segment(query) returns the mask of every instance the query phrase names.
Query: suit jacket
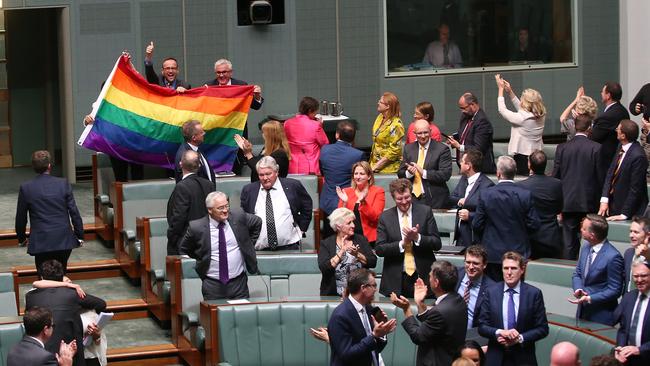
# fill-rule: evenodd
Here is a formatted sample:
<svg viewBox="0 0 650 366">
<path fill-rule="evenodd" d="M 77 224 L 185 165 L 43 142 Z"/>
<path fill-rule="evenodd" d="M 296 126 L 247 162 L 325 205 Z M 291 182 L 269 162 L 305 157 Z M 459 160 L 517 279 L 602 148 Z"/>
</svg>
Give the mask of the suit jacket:
<svg viewBox="0 0 650 366">
<path fill-rule="evenodd" d="M 210 223 L 209 216 L 207 215 L 202 218 L 196 220 L 190 221 L 188 228 L 179 246 L 181 255 L 187 255 L 197 260 L 195 271 L 202 280 L 206 278 L 209 268 L 211 260 L 212 247 L 210 231 Z M 244 212 L 237 208 L 231 208 L 228 221 L 236 239 L 248 272 L 252 274 L 258 274 L 258 270 L 255 250 L 254 245 L 258 238 L 261 229 L 262 221 L 259 217 Z"/>
<path fill-rule="evenodd" d="M 561 231 L 557 221 L 557 215 L 562 212 L 563 204 L 563 199 L 562 182 L 558 179 L 541 174 L 533 174 L 528 178 L 517 183 L 531 192 L 533 199 L 533 203 L 539 215 L 540 221 L 540 228 L 530 236 L 533 258 L 535 259 L 544 256 L 549 256 L 553 258 L 561 258 L 563 248 Z"/>
<path fill-rule="evenodd" d="M 182 170 L 180 163 L 185 152 L 192 149 L 188 143 L 184 142 L 177 151 L 174 162 L 175 166 L 175 179 L 177 183 L 181 181 L 183 175 Z M 209 169 L 208 168 L 210 176 L 206 172 L 205 166 L 201 157 L 199 160 L 199 169 L 197 175 L 206 179 L 214 183 L 216 182 L 215 177 L 214 171 L 211 166 Z M 199 155 L 207 160 L 202 153 L 200 149 L 198 151 Z"/>
<path fill-rule="evenodd" d="M 540 220 L 536 209 L 533 204 L 533 199 L 530 191 L 509 181 L 503 181 L 481 192 L 478 207 L 472 223 L 475 234 L 481 236 L 481 242 L 488 249 L 488 263 L 501 263 L 501 258 L 504 253 L 511 250 L 517 251 L 527 259 L 530 255 L 530 248 L 529 235 L 537 230 L 540 226 Z"/>
<path fill-rule="evenodd" d="M 592 140 L 601 144 L 600 161 L 602 169 L 606 171 L 613 159 L 616 153 L 619 142 L 617 138 L 615 130 L 621 120 L 630 118 L 628 111 L 622 106 L 620 102 L 616 102 L 593 120 L 591 138 Z"/>
<path fill-rule="evenodd" d="M 83 223 L 78 209 L 75 202 L 71 186 L 65 179 L 51 176 L 45 172 L 22 184 L 19 191 L 15 221 L 15 229 L 19 242 L 24 242 L 27 237 L 26 233 L 27 217 L 29 213 L 30 232 L 29 236 L 28 253 L 32 255 L 46 252 L 71 249 L 79 246 L 79 240 L 83 240 Z M 71 221 L 75 231 L 70 227 Z"/>
<path fill-rule="evenodd" d="M 466 135 L 463 143 L 465 150 L 474 149 L 481 151 L 483 155 L 483 162 L 481 171 L 486 174 L 493 174 L 496 172 L 495 157 L 493 151 L 493 127 L 487 116 L 483 110 L 479 109 L 473 118 L 473 122 Z M 465 128 L 472 118 L 463 114 L 459 126 L 458 132 L 456 138 L 459 142 Z M 457 163 L 460 167 L 460 154 L 457 154 Z"/>
<path fill-rule="evenodd" d="M 250 108 L 254 110 L 259 110 L 264 102 L 264 98 L 262 97 L 260 101 L 259 101 L 254 98 L 252 99 L 251 103 Z M 248 85 L 248 83 L 242 80 L 231 78 L 231 85 L 238 86 L 244 85 Z M 219 84 L 216 78 L 206 82 L 205 84 L 209 86 L 218 86 Z M 248 136 L 243 136 L 246 137 Z"/>
<path fill-rule="evenodd" d="M 478 327 L 479 323 L 480 313 L 482 304 L 485 298 L 485 293 L 489 287 L 496 283 L 490 277 L 485 274 L 484 273 L 481 278 L 481 282 L 480 286 L 479 291 L 473 312 L 473 319 L 472 324 L 467 324 L 474 328 Z M 466 273 L 464 267 L 458 267 L 458 282 L 455 289 L 457 293 L 461 286 Z"/>
<path fill-rule="evenodd" d="M 416 321 L 415 316 L 408 317 L 402 322 L 402 326 L 413 342 L 418 346 L 416 362 L 416 366 L 426 366 L 451 365 L 457 352 L 465 340 L 467 325 L 467 307 L 462 297 L 454 292 L 450 292 L 439 303 L 416 317 L 421 324 Z"/>
<path fill-rule="evenodd" d="M 495 185 L 485 174 L 480 174 L 477 180 L 466 198 L 464 204 L 460 209 L 467 209 L 469 212 L 469 219 L 466 221 L 460 221 L 457 213 L 455 222 L 454 239 L 458 245 L 467 247 L 479 242 L 480 237 L 474 235 L 472 227 L 472 223 L 479 201 L 480 192 Z M 449 198 L 449 205 L 457 207 L 458 201 L 465 196 L 465 192 L 468 185 L 468 178 L 462 175 L 459 182 Z"/>
<path fill-rule="evenodd" d="M 541 291 L 537 288 L 524 282 L 520 282 L 519 308 L 518 309 L 515 329 L 523 336 L 523 343 L 511 346 L 508 353 L 511 359 L 518 365 L 537 365 L 535 350 L 535 342 L 546 337 L 549 330 L 543 296 Z M 486 360 L 486 366 L 501 366 L 505 352 L 505 347 L 499 344 L 495 332 L 499 329 L 503 329 L 503 312 L 504 282 L 499 282 L 487 288 L 485 299 L 482 304 L 479 322 L 479 334 L 489 339 Z"/>
<path fill-rule="evenodd" d="M 438 142 L 430 140 L 429 146 L 426 153 L 423 168 L 426 172 L 427 178 L 422 180 L 423 184 L 423 188 L 424 202 L 432 208 L 446 208 L 449 191 L 446 182 L 450 179 L 452 171 L 451 162 L 451 154 L 448 146 Z M 406 178 L 407 167 L 406 163 L 417 163 L 420 146 L 417 141 L 404 147 L 403 158 L 397 174 L 399 178 Z M 415 177 L 408 178 L 413 182 Z"/>
<path fill-rule="evenodd" d="M 35 289 L 26 293 L 25 298 L 25 309 L 28 310 L 36 306 L 48 308 L 53 314 L 53 321 L 56 326 L 51 337 L 45 345 L 45 349 L 51 353 L 55 353 L 59 351 L 60 343 L 63 339 L 67 344 L 75 338 L 78 350 L 73 359 L 73 365 L 77 366 L 84 365 L 83 336 L 84 331 L 81 319 L 79 315 L 82 309 L 92 309 L 99 313 L 107 308 L 104 300 L 88 294 L 82 300 L 77 294 L 75 290 L 67 287 L 59 287 L 57 288 L 51 288 Z"/>
<path fill-rule="evenodd" d="M 359 205 L 358 209 L 364 236 L 366 237 L 369 242 L 375 242 L 377 239 L 377 228 L 380 215 L 383 213 L 385 206 L 385 193 L 382 187 L 375 185 L 368 186 L 368 192 L 364 200 Z M 357 200 L 355 189 L 351 187 L 343 189 L 344 193 L 349 197 L 345 207 L 353 211 Z M 343 203 L 340 199 L 338 202 L 338 207 L 344 207 Z"/>
<path fill-rule="evenodd" d="M 635 335 L 630 334 L 630 327 L 635 304 L 640 292 L 636 289 L 624 295 L 617 310 L 622 316 L 617 320 L 620 324 L 617 334 L 617 346 L 624 346 L 628 345 L 630 338 L 634 338 Z M 641 341 L 641 345 L 638 345 L 640 351 L 640 355 L 630 357 L 625 365 L 634 366 L 641 366 L 650 364 L 650 311 L 646 310 L 644 318 L 639 320 L 641 323 L 636 326 L 642 326 Z"/>
<path fill-rule="evenodd" d="M 349 298 L 346 298 L 333 312 L 328 323 L 328 328 L 330 340 L 331 355 L 330 366 L 344 366 L 348 365 L 369 366 L 373 366 L 373 360 L 372 351 L 377 355 L 383 350 L 387 342 L 382 340 L 375 339 L 372 335 L 367 335 L 358 313 Z M 368 319 L 371 329 L 375 328 L 373 322 L 369 315 Z M 365 306 L 366 314 L 371 314 L 371 306 Z M 378 365 L 378 359 L 374 360 Z"/>
<path fill-rule="evenodd" d="M 320 169 L 324 179 L 322 190 L 320 196 L 320 207 L 328 216 L 338 205 L 339 199 L 336 193 L 336 187 L 345 188 L 351 186 L 352 169 L 352 165 L 357 162 L 363 160 L 363 152 L 355 148 L 350 144 L 337 139 L 336 143 L 323 146 L 321 150 L 320 159 Z"/>
<path fill-rule="evenodd" d="M 155 72 L 154 68 L 152 63 L 145 62 L 145 73 L 147 81 L 151 84 L 154 84 L 165 87 L 167 86 L 165 82 L 166 81 L 163 75 Z M 176 87 L 182 87 L 186 89 L 191 89 L 190 84 L 176 77 Z"/>
<path fill-rule="evenodd" d="M 312 200 L 308 193 L 300 181 L 290 178 L 277 178 L 279 179 L 290 206 L 295 225 L 299 227 L 302 232 L 306 232 L 311 221 L 312 215 Z M 260 190 L 261 185 L 259 181 L 248 184 L 243 187 L 240 198 L 241 208 L 246 212 L 250 214 L 255 214 L 255 207 Z"/>
<path fill-rule="evenodd" d="M 320 247 L 318 254 L 318 262 L 319 268 L 322 274 L 322 278 L 320 288 L 320 296 L 337 296 L 336 279 L 336 268 L 331 266 L 331 258 L 335 256 L 338 250 L 336 240 L 336 234 L 335 234 L 322 241 Z M 376 266 L 377 258 L 365 237 L 355 233 L 351 241 L 355 244 L 359 246 L 359 252 L 363 254 L 367 260 L 367 264 L 362 267 L 365 268 L 373 268 Z"/>
<path fill-rule="evenodd" d="M 624 214 L 629 219 L 636 215 L 642 216 L 648 204 L 648 199 L 646 173 L 648 168 L 648 161 L 644 151 L 640 144 L 635 140 L 627 151 L 620 165 L 618 176 L 613 186 L 614 190 L 613 194 L 609 194 L 614 173 L 616 169 L 617 158 L 613 159 L 604 182 L 602 193 L 602 197 L 609 197 L 609 214 L 612 215 Z"/>
<path fill-rule="evenodd" d="M 43 348 L 35 339 L 25 335 L 21 341 L 11 348 L 7 356 L 7 366 L 57 366 L 58 364 L 55 354 L 52 353 Z"/>
<path fill-rule="evenodd" d="M 588 293 L 591 298 L 591 304 L 582 304 L 578 306 L 576 317 L 587 320 L 609 325 L 613 325 L 615 321 L 614 316 L 614 312 L 618 304 L 618 298 L 622 292 L 623 286 L 623 258 L 615 247 L 606 239 L 603 245 L 589 267 L 588 272 L 585 277 L 586 262 L 589 256 L 591 245 L 587 243 L 582 246 L 572 281 L 574 291 L 578 289 L 582 289 Z"/>
<path fill-rule="evenodd" d="M 562 212 L 594 212 L 598 210 L 602 184 L 606 170 L 601 169 L 600 156 L 601 145 L 582 135 L 577 135 L 566 143 L 558 145 L 556 149 L 553 176 L 561 180 L 564 202 Z"/>
<path fill-rule="evenodd" d="M 190 221 L 198 219 L 206 215 L 207 209 L 205 204 L 205 200 L 208 194 L 214 190 L 214 184 L 194 173 L 177 183 L 168 201 L 167 208 L 167 219 L 168 225 L 167 236 L 168 240 L 167 245 L 167 255 L 178 255 L 178 245 L 185 232 Z"/>
<path fill-rule="evenodd" d="M 319 160 L 322 146 L 327 145 L 329 141 L 320 122 L 310 119 L 307 115 L 298 114 L 294 117 L 289 119 L 284 122 L 284 129 L 290 148 L 292 158 L 289 163 L 289 174 L 313 174 L 320 175 Z"/>
<path fill-rule="evenodd" d="M 272 152 L 272 153 L 268 155 L 274 158 L 279 167 L 279 176 L 285 178 L 287 177 L 288 173 L 289 163 L 289 159 L 287 153 L 283 149 L 279 149 Z M 255 182 L 259 181 L 259 177 L 256 169 L 256 165 L 259 160 L 265 155 L 260 154 L 249 159 L 246 159 L 246 163 L 249 167 L 251 171 L 251 182 Z"/>
<path fill-rule="evenodd" d="M 626 249 L 623 255 L 624 265 L 624 276 L 623 291 L 623 295 L 628 292 L 632 290 L 629 285 L 630 284 L 632 263 L 634 258 L 635 252 L 635 248 L 631 247 Z"/>
<path fill-rule="evenodd" d="M 402 239 L 400 228 L 400 219 L 397 206 L 383 212 L 380 217 L 377 232 L 376 252 L 379 257 L 384 257 L 384 264 L 381 283 L 379 292 L 385 296 L 389 296 L 391 292 L 401 294 L 402 277 L 404 260 L 404 253 L 400 251 L 399 244 Z M 441 249 L 441 241 L 437 226 L 430 207 L 413 202 L 412 207 L 412 227 L 419 225 L 420 235 L 419 245 L 413 245 L 413 253 L 415 258 L 416 270 L 419 278 L 427 279 L 431 265 L 435 260 L 434 251 Z"/>
</svg>

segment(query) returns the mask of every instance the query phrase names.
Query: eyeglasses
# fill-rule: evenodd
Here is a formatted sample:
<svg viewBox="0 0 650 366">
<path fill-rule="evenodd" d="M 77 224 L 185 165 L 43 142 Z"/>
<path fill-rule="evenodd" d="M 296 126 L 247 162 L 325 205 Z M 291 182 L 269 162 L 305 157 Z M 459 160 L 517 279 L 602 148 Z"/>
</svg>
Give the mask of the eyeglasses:
<svg viewBox="0 0 650 366">
<path fill-rule="evenodd" d="M 374 287 L 372 288 L 377 288 L 377 283 L 372 283 L 374 284 L 366 284 L 363 286 Z"/>
<path fill-rule="evenodd" d="M 163 67 L 163 70 L 176 70 L 179 68 L 177 67 Z"/>
<path fill-rule="evenodd" d="M 430 134 L 430 131 L 423 131 L 421 132 L 415 132 L 413 133 L 417 136 L 426 136 Z"/>
<path fill-rule="evenodd" d="M 231 205 L 228 204 L 221 206 L 213 208 L 219 211 L 225 211 L 229 210 L 230 206 Z"/>
<path fill-rule="evenodd" d="M 223 75 L 228 74 L 232 72 L 232 70 L 229 70 L 225 71 L 216 71 L 214 72 L 218 75 Z"/>
</svg>

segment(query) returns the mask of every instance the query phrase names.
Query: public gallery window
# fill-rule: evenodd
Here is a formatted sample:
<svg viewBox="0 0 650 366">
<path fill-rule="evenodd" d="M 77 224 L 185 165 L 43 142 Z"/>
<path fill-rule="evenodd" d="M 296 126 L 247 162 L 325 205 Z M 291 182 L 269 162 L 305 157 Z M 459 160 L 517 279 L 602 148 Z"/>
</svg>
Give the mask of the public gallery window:
<svg viewBox="0 0 650 366">
<path fill-rule="evenodd" d="M 448 73 L 547 68 L 576 66 L 576 0 L 384 0 L 385 12 L 386 76 L 404 76 Z"/>
</svg>

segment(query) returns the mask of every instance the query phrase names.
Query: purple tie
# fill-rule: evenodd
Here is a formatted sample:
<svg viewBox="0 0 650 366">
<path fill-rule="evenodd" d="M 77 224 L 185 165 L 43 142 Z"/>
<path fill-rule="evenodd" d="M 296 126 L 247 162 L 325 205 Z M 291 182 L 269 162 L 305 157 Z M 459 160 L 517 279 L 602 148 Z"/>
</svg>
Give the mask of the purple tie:
<svg viewBox="0 0 650 366">
<path fill-rule="evenodd" d="M 507 291 L 509 294 L 508 304 L 507 308 L 508 312 L 507 323 L 508 329 L 514 329 L 516 326 L 516 318 L 515 309 L 514 296 L 515 290 L 511 288 L 510 287 Z"/>
<path fill-rule="evenodd" d="M 219 236 L 219 281 L 226 285 L 229 280 L 228 265 L 227 250 L 226 246 L 225 229 L 225 222 L 221 222 L 218 224 Z"/>
</svg>

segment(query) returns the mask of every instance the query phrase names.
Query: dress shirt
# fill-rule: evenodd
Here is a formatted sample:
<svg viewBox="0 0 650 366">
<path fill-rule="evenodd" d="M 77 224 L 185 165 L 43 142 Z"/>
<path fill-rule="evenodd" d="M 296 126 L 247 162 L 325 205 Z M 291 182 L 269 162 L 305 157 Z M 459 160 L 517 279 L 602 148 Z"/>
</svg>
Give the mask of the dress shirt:
<svg viewBox="0 0 650 366">
<path fill-rule="evenodd" d="M 400 240 L 399 245 L 400 253 L 404 253 L 404 245 L 402 228 L 403 230 L 403 224 L 402 222 L 404 213 L 397 208 L 395 209 L 397 209 L 399 228 L 400 226 L 400 232 L 402 236 L 402 240 Z M 409 222 L 409 226 L 412 227 L 412 204 L 407 211 L 406 213 L 408 222 Z M 413 244 L 417 246 L 419 246 L 420 238 L 420 234 L 418 234 L 418 236 L 417 240 Z"/>
<path fill-rule="evenodd" d="M 243 260 L 240 249 L 233 231 L 227 220 L 225 222 L 224 230 L 226 241 L 226 249 L 228 260 L 228 266 L 229 278 L 232 279 L 240 275 L 244 270 Z M 210 217 L 209 220 L 210 225 L 211 247 L 211 259 L 208 271 L 207 276 L 213 279 L 219 280 L 219 230 L 218 228 L 219 222 Z"/>
<path fill-rule="evenodd" d="M 196 146 L 190 143 L 188 143 L 192 150 L 198 153 L 205 170 L 206 171 L 208 180 L 212 181 L 210 171 L 211 168 L 207 161 L 201 152 L 198 151 L 198 146 Z"/>
<path fill-rule="evenodd" d="M 467 179 L 468 181 L 468 186 L 467 186 L 465 191 L 464 198 L 466 198 L 469 194 L 473 188 L 476 182 L 479 178 L 481 173 L 477 173 L 479 172 L 476 173 Z"/>
<path fill-rule="evenodd" d="M 440 296 L 435 300 L 435 304 L 436 306 L 440 304 L 439 303 L 449 294 L 447 293 L 444 294 Z"/>
<path fill-rule="evenodd" d="M 503 330 L 509 329 L 507 326 L 508 322 L 508 303 L 510 295 L 507 291 L 509 289 L 508 285 L 504 283 L 503 288 L 503 292 L 504 292 L 502 305 L 503 323 Z M 520 282 L 518 282 L 515 287 L 512 288 L 516 291 L 513 295 L 515 310 L 515 319 L 518 319 L 517 315 L 518 313 L 520 297 Z M 499 331 L 497 330 L 497 336 Z"/>
<path fill-rule="evenodd" d="M 35 340 L 36 340 L 41 347 L 44 348 L 44 343 L 39 339 L 35 337 L 30 336 L 26 336 Z"/>
<path fill-rule="evenodd" d="M 431 142 L 430 138 L 429 141 L 423 146 L 424 148 L 424 152 L 423 152 L 425 160 L 426 160 L 426 156 Z M 422 176 L 422 180 L 425 180 L 427 177 L 427 170 L 423 168 Z M 405 173 L 406 178 L 410 179 L 410 178 L 414 177 L 413 173 L 412 175 L 407 169 Z M 421 146 L 418 141 L 418 154 L 419 154 Z M 422 187 L 422 191 L 424 194 L 424 187 Z"/>
<path fill-rule="evenodd" d="M 467 327 L 468 329 L 472 328 L 473 321 L 474 317 L 474 312 L 481 285 L 482 277 L 478 277 L 473 283 L 473 287 L 470 290 L 470 296 L 469 301 L 467 305 L 468 309 L 468 320 Z M 466 272 L 459 287 L 457 293 L 462 297 L 464 296 L 464 292 L 470 281 Z"/>
<path fill-rule="evenodd" d="M 477 111 L 467 123 L 464 130 L 462 131 L 461 135 L 458 136 L 459 141 L 458 139 L 459 144 L 461 143 L 460 138 L 461 140 L 463 133 L 464 135 L 466 131 L 470 126 L 470 122 L 473 123 L 473 121 L 476 116 L 476 115 L 480 109 L 477 109 Z M 458 150 L 461 152 L 465 152 L 465 146 L 464 144 L 460 144 Z"/>
<path fill-rule="evenodd" d="M 642 293 L 640 291 L 637 297 L 635 305 L 632 314 L 633 316 L 636 310 L 639 305 L 641 306 L 640 311 L 638 322 L 636 330 L 636 334 L 634 336 L 635 344 L 638 348 L 642 344 L 641 339 L 643 328 L 645 316 L 648 306 L 648 301 L 649 303 L 648 296 L 650 295 L 650 291 L 645 292 L 646 297 L 640 305 L 640 297 Z"/>
<path fill-rule="evenodd" d="M 269 192 L 260 185 L 260 191 L 258 195 L 255 207 L 255 215 L 261 218 L 263 223 L 259 237 L 255 245 L 255 250 L 261 250 L 268 247 L 268 240 L 266 220 L 266 198 L 267 194 L 271 194 L 271 200 L 273 204 L 273 211 L 278 242 L 278 247 L 294 244 L 300 241 L 302 237 L 300 229 L 294 222 L 290 206 L 279 178 L 276 181 Z"/>
<path fill-rule="evenodd" d="M 632 144 L 631 142 L 621 146 L 622 152 L 623 150 L 623 154 L 621 157 L 619 162 L 619 166 L 622 164 L 625 158 L 626 154 Z M 609 198 L 604 196 L 600 199 L 601 204 L 602 203 L 607 203 L 609 202 Z M 626 217 L 624 218 L 627 219 L 627 217 L 628 216 L 622 215 Z"/>
<path fill-rule="evenodd" d="M 613 102 L 609 104 L 604 108 L 603 113 L 604 113 L 612 106 L 617 103 L 619 102 Z"/>
</svg>

